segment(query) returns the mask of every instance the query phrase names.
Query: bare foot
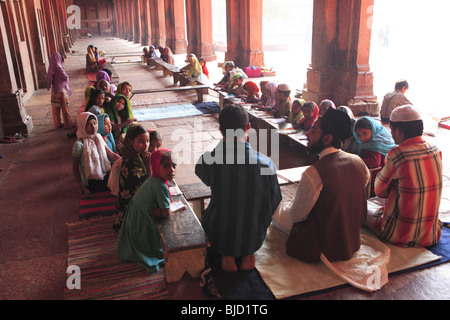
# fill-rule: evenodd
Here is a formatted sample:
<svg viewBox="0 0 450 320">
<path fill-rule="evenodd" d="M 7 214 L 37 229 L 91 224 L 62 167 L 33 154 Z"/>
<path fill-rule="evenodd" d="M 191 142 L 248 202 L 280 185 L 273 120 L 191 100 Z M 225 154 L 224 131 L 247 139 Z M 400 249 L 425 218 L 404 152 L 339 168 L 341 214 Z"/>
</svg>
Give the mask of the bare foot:
<svg viewBox="0 0 450 320">
<path fill-rule="evenodd" d="M 250 271 L 254 269 L 256 265 L 255 264 L 255 256 L 253 253 L 252 255 L 246 256 L 242 258 L 242 262 L 240 266 L 240 269 L 243 271 Z"/>
<path fill-rule="evenodd" d="M 223 271 L 228 272 L 236 272 L 238 269 L 235 262 L 235 258 L 234 257 L 226 256 L 222 256 L 222 261 L 221 266 Z"/>
</svg>

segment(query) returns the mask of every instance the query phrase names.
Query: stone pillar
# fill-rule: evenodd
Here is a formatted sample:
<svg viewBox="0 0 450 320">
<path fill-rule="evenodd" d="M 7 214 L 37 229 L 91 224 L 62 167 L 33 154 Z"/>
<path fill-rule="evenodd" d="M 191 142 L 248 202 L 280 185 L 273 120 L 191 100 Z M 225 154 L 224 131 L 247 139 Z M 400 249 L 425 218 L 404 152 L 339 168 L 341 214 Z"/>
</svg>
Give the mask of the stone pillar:
<svg viewBox="0 0 450 320">
<path fill-rule="evenodd" d="M 132 5 L 133 3 L 134 13 L 133 17 L 134 35 L 134 42 L 136 43 L 140 43 L 141 39 L 141 20 L 142 12 L 141 1 L 139 0 L 133 0 Z"/>
<path fill-rule="evenodd" d="M 172 52 L 175 54 L 179 54 L 186 53 L 187 48 L 186 33 L 186 28 L 185 9 L 184 0 L 165 0 L 166 14 L 165 18 L 166 20 L 166 32 L 167 36 L 166 45 L 171 48 Z"/>
<path fill-rule="evenodd" d="M 304 99 L 319 102 L 325 99 L 331 99 L 338 105 L 348 105 L 349 100 L 376 101 L 373 91 L 373 74 L 370 70 L 369 60 L 372 21 L 371 17 L 374 0 L 344 0 L 340 1 L 328 0 L 315 0 L 314 7 L 312 58 L 311 66 L 307 72 L 307 82 L 303 95 Z"/>
<path fill-rule="evenodd" d="M 264 54 L 262 48 L 262 28 L 263 6 L 262 0 L 227 0 L 227 49 L 225 61 L 234 61 L 237 66 L 244 67 L 252 65 L 256 66 L 260 66 L 264 65 Z"/>
<path fill-rule="evenodd" d="M 150 9 L 150 0 L 140 0 L 141 2 L 141 8 L 142 12 L 141 19 L 141 43 L 143 46 L 147 46 L 151 45 L 151 30 Z"/>
<path fill-rule="evenodd" d="M 212 61 L 217 59 L 213 42 L 212 21 L 212 5 L 211 0 L 191 0 L 186 2 L 186 15 L 188 35 L 188 53 L 194 53 L 198 58 L 202 57 L 207 61 Z"/>
<path fill-rule="evenodd" d="M 32 121 L 31 116 L 27 115 L 22 99 L 23 93 L 21 89 L 18 85 L 18 81 L 14 70 L 15 64 L 13 57 L 15 55 L 14 48 L 12 52 L 8 37 L 8 31 L 12 37 L 16 36 L 15 32 L 12 31 L 11 22 L 8 17 L 3 15 L 4 11 L 0 10 L 0 67 L 2 71 L 2 77 L 0 77 L 0 99 L 2 102 L 0 105 L 0 119 L 2 123 L 0 127 L 1 138 L 5 135 L 13 135 L 17 133 L 29 134 L 32 129 Z M 7 10 L 5 14 L 9 14 Z"/>
<path fill-rule="evenodd" d="M 156 0 L 150 0 L 151 24 L 151 35 L 152 43 L 156 48 L 160 45 L 164 47 L 166 46 L 166 41 L 165 14 L 165 5 L 164 1 Z"/>
</svg>

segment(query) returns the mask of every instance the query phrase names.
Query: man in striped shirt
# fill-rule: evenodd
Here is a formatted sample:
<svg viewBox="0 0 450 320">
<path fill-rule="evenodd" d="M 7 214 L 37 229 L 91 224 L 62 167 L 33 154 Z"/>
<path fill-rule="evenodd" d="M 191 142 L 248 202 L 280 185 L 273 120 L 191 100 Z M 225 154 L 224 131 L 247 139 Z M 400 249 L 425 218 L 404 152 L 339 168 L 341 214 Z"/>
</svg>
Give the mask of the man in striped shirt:
<svg viewBox="0 0 450 320">
<path fill-rule="evenodd" d="M 438 216 L 442 191 L 443 177 L 442 155 L 437 147 L 427 142 L 422 138 L 423 132 L 423 121 L 419 112 L 411 105 L 397 107 L 392 113 L 390 119 L 391 132 L 397 147 L 391 150 L 386 159 L 386 164 L 375 179 L 375 192 L 378 198 L 387 198 L 384 206 L 371 210 L 372 198 L 369 202 L 369 212 L 366 224 L 376 232 L 380 240 L 402 247 L 424 247 L 434 245 L 439 241 L 443 225 Z"/>
</svg>

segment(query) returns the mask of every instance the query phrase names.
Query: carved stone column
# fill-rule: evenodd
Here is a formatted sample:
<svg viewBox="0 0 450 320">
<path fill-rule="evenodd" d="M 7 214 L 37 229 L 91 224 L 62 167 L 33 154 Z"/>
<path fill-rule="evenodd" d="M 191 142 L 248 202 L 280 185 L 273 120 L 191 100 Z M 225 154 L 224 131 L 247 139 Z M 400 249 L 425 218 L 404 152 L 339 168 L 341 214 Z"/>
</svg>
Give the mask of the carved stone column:
<svg viewBox="0 0 450 320">
<path fill-rule="evenodd" d="M 141 43 L 143 46 L 147 46 L 151 45 L 151 30 L 150 9 L 150 4 L 149 0 L 140 0 L 141 2 L 142 13 L 141 18 Z"/>
<path fill-rule="evenodd" d="M 186 53 L 187 48 L 186 33 L 185 4 L 184 0 L 165 0 L 166 14 L 165 18 L 166 20 L 166 27 L 167 39 L 166 41 L 168 48 L 169 46 L 174 54 L 179 54 Z"/>
<path fill-rule="evenodd" d="M 227 0 L 227 50 L 225 60 L 234 61 L 237 66 L 244 67 L 252 65 L 256 66 L 260 66 L 264 65 L 264 54 L 262 48 L 262 27 L 263 5 L 262 0 Z"/>
<path fill-rule="evenodd" d="M 348 105 L 349 100 L 376 101 L 373 91 L 373 74 L 370 70 L 369 61 L 372 20 L 372 7 L 375 0 L 315 0 L 314 5 L 313 38 L 312 49 L 312 60 L 311 65 L 307 72 L 307 79 L 306 88 L 303 93 L 304 99 L 319 102 L 325 99 L 331 99 L 338 105 Z"/>
<path fill-rule="evenodd" d="M 188 35 L 188 53 L 194 53 L 198 58 L 202 57 L 207 61 L 212 61 L 217 59 L 213 42 L 212 21 L 212 5 L 211 0 L 191 0 L 186 2 L 186 15 Z"/>
<path fill-rule="evenodd" d="M 156 48 L 160 45 L 164 47 L 166 46 L 166 39 L 165 16 L 165 5 L 164 1 L 156 0 L 150 0 L 151 24 L 151 38 L 152 43 Z"/>
</svg>

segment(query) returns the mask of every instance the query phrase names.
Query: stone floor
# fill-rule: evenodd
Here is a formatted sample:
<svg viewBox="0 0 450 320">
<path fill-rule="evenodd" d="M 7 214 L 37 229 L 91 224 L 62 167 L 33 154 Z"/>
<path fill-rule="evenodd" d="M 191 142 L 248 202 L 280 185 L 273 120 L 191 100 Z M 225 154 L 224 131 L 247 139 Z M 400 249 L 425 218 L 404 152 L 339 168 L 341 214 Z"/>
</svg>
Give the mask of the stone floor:
<svg viewBox="0 0 450 320">
<path fill-rule="evenodd" d="M 67 274 L 67 224 L 78 220 L 80 192 L 73 180 L 71 151 L 74 140 L 66 137 L 70 130 L 53 129 L 49 94 L 48 90 L 38 90 L 26 104 L 26 110 L 33 120 L 34 128 L 29 136 L 15 144 L 0 144 L 0 166 L 3 170 L 0 174 L 0 300 L 63 300 Z M 349 287 L 303 298 L 313 300 L 320 299 L 341 300 L 360 299 L 371 300 L 450 299 L 450 263 L 435 267 L 390 277 L 389 283 L 379 291 L 371 294 Z M 199 182 L 193 171 L 193 166 L 199 155 L 215 146 L 220 139 L 216 115 L 205 115 L 197 117 L 173 119 L 142 123 L 145 127 L 158 129 L 164 135 L 164 147 L 173 148 L 179 146 L 181 139 L 186 145 L 186 152 L 190 152 L 192 161 L 186 161 L 179 166 L 176 179 L 179 184 Z M 118 52 L 141 52 L 142 46 L 127 41 L 113 38 L 79 39 L 72 48 L 73 52 L 65 59 L 65 68 L 71 80 L 70 84 L 73 94 L 70 98 L 71 111 L 73 123 L 82 102 L 88 81 L 84 72 L 86 46 L 91 43 L 109 53 Z M 155 71 L 140 63 L 114 64 L 121 81 L 131 81 L 134 89 L 158 88 L 172 85 L 171 78 L 164 78 L 161 71 Z M 201 293 L 198 280 L 185 276 L 179 283 L 167 285 L 173 300 L 202 300 L 208 298 Z M 302 151 L 283 149 L 279 168 L 289 168 L 305 164 Z M 433 138 L 443 151 L 444 161 L 450 157 L 447 142 L 450 134 L 447 130 L 439 129 L 437 136 Z M 442 209 L 444 219 L 449 220 L 449 166 L 445 165 L 445 191 Z M 221 72 L 216 62 L 209 63 L 212 82 L 220 79 Z M 183 65 L 184 57 L 176 55 L 177 65 Z M 172 133 L 181 127 L 186 134 L 181 136 Z M 195 99 L 195 94 L 185 94 L 182 99 Z M 151 98 L 144 96 L 134 96 L 135 100 Z"/>
</svg>

